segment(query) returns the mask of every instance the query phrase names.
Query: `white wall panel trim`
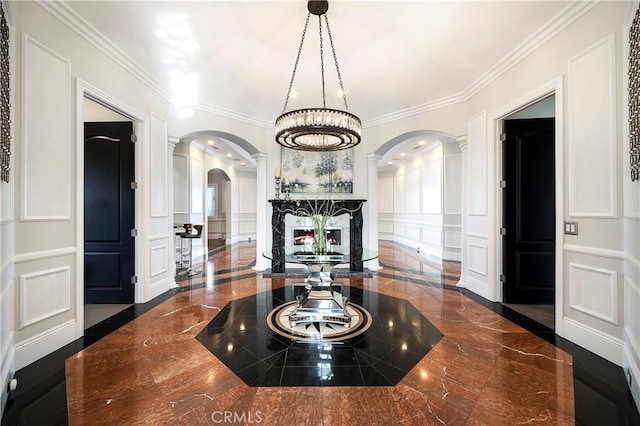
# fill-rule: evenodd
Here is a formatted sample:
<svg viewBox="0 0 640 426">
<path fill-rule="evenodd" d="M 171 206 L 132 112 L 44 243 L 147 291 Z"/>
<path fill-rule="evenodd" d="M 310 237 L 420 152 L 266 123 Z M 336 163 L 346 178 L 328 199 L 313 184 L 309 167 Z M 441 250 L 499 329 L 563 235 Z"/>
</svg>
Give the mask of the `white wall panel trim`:
<svg viewBox="0 0 640 426">
<path fill-rule="evenodd" d="M 167 261 L 168 255 L 168 245 L 167 244 L 158 246 L 150 248 L 150 259 L 151 267 L 150 276 L 154 277 L 168 272 L 168 265 Z"/>
<path fill-rule="evenodd" d="M 569 265 L 569 306 L 570 308 L 584 313 L 593 317 L 601 319 L 615 325 L 619 325 L 618 304 L 618 274 L 616 271 L 570 262 Z M 585 306 L 584 303 L 590 302 L 584 298 L 594 294 L 596 290 L 600 290 L 595 298 L 594 302 L 607 309 L 608 313 L 598 310 L 591 306 Z M 581 271 L 589 275 L 590 288 L 586 288 L 584 282 L 578 281 L 577 276 Z M 606 300 L 605 295 L 608 295 L 609 301 Z M 604 287 L 602 289 L 596 286 Z"/>
<path fill-rule="evenodd" d="M 150 201 L 151 213 L 150 217 L 155 218 L 161 218 L 168 217 L 168 205 L 169 201 L 167 196 L 169 184 L 168 179 L 169 175 L 168 170 L 168 152 L 165 141 L 167 140 L 167 124 L 166 120 L 157 114 L 152 112 L 151 117 L 150 160 L 149 172 L 151 176 L 150 183 Z"/>
<path fill-rule="evenodd" d="M 169 234 L 156 234 L 158 235 L 153 235 L 149 237 L 149 241 L 155 241 L 167 239 L 170 237 Z"/>
<path fill-rule="evenodd" d="M 20 220 L 24 222 L 31 221 L 67 221 L 71 219 L 71 111 L 71 65 L 70 61 L 23 33 L 22 42 L 22 64 L 21 77 L 22 83 L 21 138 L 20 173 L 21 177 Z M 55 171 L 49 166 L 51 160 L 58 163 Z"/>
<path fill-rule="evenodd" d="M 603 257 L 621 260 L 625 259 L 625 252 L 617 250 L 606 249 L 595 247 L 586 246 L 569 244 L 565 244 L 563 247 L 564 251 L 570 252 L 589 255 L 594 256 Z"/>
<path fill-rule="evenodd" d="M 469 243 L 467 248 L 468 254 L 467 259 L 469 259 L 468 266 L 468 270 L 476 273 L 483 276 L 487 276 L 487 246 L 473 243 Z"/>
<path fill-rule="evenodd" d="M 76 247 L 66 247 L 55 249 L 42 251 L 17 254 L 14 257 L 14 262 L 18 264 L 46 259 L 51 258 L 64 256 L 74 254 L 77 252 Z"/>
<path fill-rule="evenodd" d="M 617 218 L 617 194 L 618 190 L 617 173 L 616 108 L 616 65 L 615 38 L 613 34 L 570 59 L 568 65 L 568 90 L 569 96 L 568 139 L 569 217 Z"/>
<path fill-rule="evenodd" d="M 466 232 L 466 235 L 469 237 L 475 238 L 488 239 L 488 235 L 483 233 L 470 232 Z"/>
<path fill-rule="evenodd" d="M 20 284 L 20 321 L 19 328 L 22 329 L 36 323 L 55 316 L 70 310 L 71 306 L 70 287 L 71 289 L 71 270 L 70 266 L 64 266 L 21 275 L 19 276 Z M 52 309 L 45 311 L 43 310 L 42 301 L 45 297 L 52 305 Z M 58 274 L 58 284 L 51 278 Z M 45 281 L 41 280 L 44 276 L 49 278 Z M 39 289 L 32 288 L 39 284 Z M 31 292 L 34 292 L 34 296 L 30 296 Z M 44 281 L 47 286 L 42 286 Z"/>
</svg>

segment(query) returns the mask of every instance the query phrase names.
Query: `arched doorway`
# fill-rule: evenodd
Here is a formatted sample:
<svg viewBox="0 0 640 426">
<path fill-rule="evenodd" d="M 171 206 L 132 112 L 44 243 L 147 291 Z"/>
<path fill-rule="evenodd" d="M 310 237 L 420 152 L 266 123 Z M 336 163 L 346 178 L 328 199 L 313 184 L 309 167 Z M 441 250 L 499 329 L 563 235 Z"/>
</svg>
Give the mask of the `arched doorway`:
<svg viewBox="0 0 640 426">
<path fill-rule="evenodd" d="M 227 220 L 231 202 L 231 178 L 221 169 L 215 168 L 207 171 L 207 185 L 205 191 L 205 204 L 207 224 L 207 245 L 209 252 L 218 249 L 226 244 L 227 235 L 230 235 L 230 221 Z"/>
</svg>

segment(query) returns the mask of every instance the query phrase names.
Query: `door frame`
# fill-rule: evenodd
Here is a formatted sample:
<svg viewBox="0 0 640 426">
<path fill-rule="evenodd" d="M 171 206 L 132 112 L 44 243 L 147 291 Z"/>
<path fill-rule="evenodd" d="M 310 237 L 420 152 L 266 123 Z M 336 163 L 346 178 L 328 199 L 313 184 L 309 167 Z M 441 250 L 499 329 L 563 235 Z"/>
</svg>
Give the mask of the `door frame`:
<svg viewBox="0 0 640 426">
<path fill-rule="evenodd" d="M 144 185 L 142 185 L 143 167 L 142 159 L 143 155 L 143 146 L 147 145 L 149 119 L 137 110 L 84 81 L 77 77 L 76 82 L 76 248 L 76 338 L 84 336 L 84 105 L 84 99 L 88 98 L 130 119 L 133 123 L 133 130 L 137 137 L 134 156 L 135 180 L 139 184 L 134 196 L 134 225 L 138 232 L 138 237 L 135 242 L 134 255 L 134 273 L 139 278 L 134 287 L 134 303 L 141 303 L 145 300 L 144 263 L 144 251 L 146 247 L 144 239 L 139 236 L 144 234 L 145 224 L 143 220 L 146 216 L 144 212 Z"/>
<path fill-rule="evenodd" d="M 502 225 L 502 213 L 503 203 L 500 185 L 502 178 L 502 170 L 503 152 L 500 137 L 503 127 L 503 121 L 509 116 L 551 95 L 555 95 L 555 176 L 556 182 L 555 199 L 556 203 L 555 224 L 555 333 L 563 336 L 563 272 L 563 255 L 564 235 L 563 231 L 564 213 L 564 172 L 563 168 L 564 126 L 563 77 L 561 76 L 553 80 L 491 113 L 488 118 L 488 177 L 489 217 L 494 219 L 488 222 L 489 236 L 488 240 L 489 252 L 493 259 L 488 266 L 489 296 L 490 300 L 502 302 L 503 298 L 503 290 L 500 278 L 503 268 L 503 245 L 499 230 Z"/>
</svg>

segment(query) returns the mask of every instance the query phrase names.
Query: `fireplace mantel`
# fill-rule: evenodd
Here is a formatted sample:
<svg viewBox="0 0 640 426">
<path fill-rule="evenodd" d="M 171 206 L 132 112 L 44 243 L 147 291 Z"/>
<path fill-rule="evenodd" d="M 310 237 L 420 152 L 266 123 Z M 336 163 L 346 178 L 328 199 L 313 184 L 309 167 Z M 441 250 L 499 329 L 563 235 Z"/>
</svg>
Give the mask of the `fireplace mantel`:
<svg viewBox="0 0 640 426">
<path fill-rule="evenodd" d="M 294 200 L 287 200 L 276 199 L 268 201 L 272 204 L 273 211 L 272 216 L 272 247 L 274 252 L 280 252 L 284 253 L 285 239 L 285 216 L 292 211 L 301 209 L 310 210 L 312 204 L 315 200 L 300 199 Z M 350 255 L 352 259 L 361 259 L 363 248 L 362 240 L 363 224 L 362 207 L 366 200 L 362 199 L 348 199 L 346 200 L 332 200 L 336 207 L 336 211 L 343 209 L 350 211 L 350 230 L 349 234 L 350 238 Z M 272 259 L 272 273 L 285 273 L 285 267 L 284 256 L 281 259 Z M 363 272 L 363 262 L 354 261 L 350 263 L 350 271 L 359 272 Z"/>
</svg>

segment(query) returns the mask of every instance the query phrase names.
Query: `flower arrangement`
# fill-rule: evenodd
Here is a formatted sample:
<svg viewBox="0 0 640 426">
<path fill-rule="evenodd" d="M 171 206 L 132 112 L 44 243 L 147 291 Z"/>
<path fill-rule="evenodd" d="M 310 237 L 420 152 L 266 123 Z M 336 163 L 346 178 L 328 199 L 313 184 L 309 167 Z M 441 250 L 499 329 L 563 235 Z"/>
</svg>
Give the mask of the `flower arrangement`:
<svg viewBox="0 0 640 426">
<path fill-rule="evenodd" d="M 332 225 L 338 222 L 337 217 L 343 214 L 349 214 L 350 217 L 360 206 L 355 209 L 349 209 L 338 204 L 332 199 L 321 199 L 317 198 L 313 200 L 306 199 L 298 200 L 295 202 L 296 208 L 290 208 L 283 211 L 285 213 L 289 213 L 298 217 L 299 222 L 305 218 L 309 219 L 313 224 L 315 235 L 315 243 L 314 252 L 317 254 L 327 254 L 327 225 Z"/>
</svg>

